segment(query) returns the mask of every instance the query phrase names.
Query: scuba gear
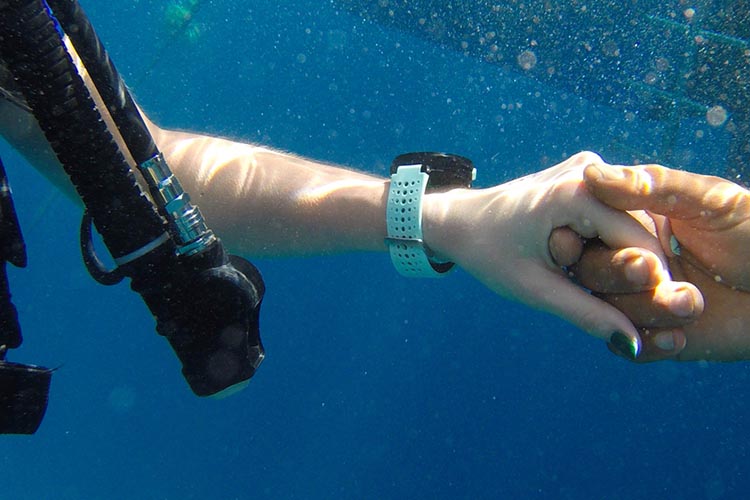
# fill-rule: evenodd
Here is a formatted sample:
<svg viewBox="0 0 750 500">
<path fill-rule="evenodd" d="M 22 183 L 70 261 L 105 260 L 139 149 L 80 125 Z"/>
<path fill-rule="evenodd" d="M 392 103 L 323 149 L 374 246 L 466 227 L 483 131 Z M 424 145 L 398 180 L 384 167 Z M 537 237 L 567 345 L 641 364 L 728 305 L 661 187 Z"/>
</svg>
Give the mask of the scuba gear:
<svg viewBox="0 0 750 500">
<path fill-rule="evenodd" d="M 197 396 L 215 395 L 245 385 L 265 357 L 258 330 L 260 306 L 265 288 L 259 272 L 249 261 L 227 254 L 221 242 L 206 225 L 197 207 L 193 205 L 157 148 L 138 109 L 79 5 L 73 0 L 0 0 L 0 56 L 8 69 L 86 207 L 81 230 L 81 244 L 87 268 L 99 283 L 112 284 L 127 276 L 155 317 L 157 332 L 166 337 L 182 363 L 184 376 Z M 106 270 L 94 252 L 91 237 L 92 222 L 118 266 L 113 270 Z M 137 181 L 133 170 L 137 169 L 145 187 Z"/>
<path fill-rule="evenodd" d="M 4 166 L 0 159 L 0 434 L 14 433 L 23 434 L 33 434 L 39 426 L 46 410 L 52 371 L 42 367 L 10 362 L 6 360 L 7 350 L 18 348 L 23 340 L 15 306 L 12 304 L 5 264 L 9 262 L 17 267 L 26 267 L 26 255 L 25 246 L 18 222 Z"/>
<path fill-rule="evenodd" d="M 25 112 L 30 113 L 33 111 L 27 106 L 22 97 L 11 91 L 0 86 L 0 99 L 3 99 L 7 101 Z"/>
</svg>

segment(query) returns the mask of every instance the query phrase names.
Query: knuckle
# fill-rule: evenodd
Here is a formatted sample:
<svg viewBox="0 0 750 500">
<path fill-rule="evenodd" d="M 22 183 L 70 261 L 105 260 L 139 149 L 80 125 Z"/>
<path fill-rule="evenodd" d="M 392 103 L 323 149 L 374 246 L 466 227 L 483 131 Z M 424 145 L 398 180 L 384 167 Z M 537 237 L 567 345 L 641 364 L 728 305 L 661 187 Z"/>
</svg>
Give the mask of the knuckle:
<svg viewBox="0 0 750 500">
<path fill-rule="evenodd" d="M 576 154 L 571 158 L 576 164 L 583 165 L 588 165 L 594 163 L 604 163 L 603 159 L 597 153 L 590 151 L 583 151 Z"/>
</svg>

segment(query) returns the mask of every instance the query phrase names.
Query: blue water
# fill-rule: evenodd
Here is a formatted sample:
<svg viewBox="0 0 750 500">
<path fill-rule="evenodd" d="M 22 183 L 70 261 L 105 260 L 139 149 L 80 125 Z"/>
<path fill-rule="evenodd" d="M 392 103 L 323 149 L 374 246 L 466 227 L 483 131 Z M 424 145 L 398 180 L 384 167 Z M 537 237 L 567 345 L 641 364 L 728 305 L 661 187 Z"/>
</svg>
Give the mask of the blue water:
<svg viewBox="0 0 750 500">
<path fill-rule="evenodd" d="M 245 392 L 220 402 L 193 397 L 166 342 L 156 334 L 150 313 L 125 284 L 103 289 L 87 276 L 76 247 L 80 209 L 59 195 L 4 143 L 0 151 L 8 169 L 29 252 L 29 268 L 11 271 L 11 283 L 26 339 L 12 360 L 61 367 L 55 372 L 47 416 L 35 436 L 5 436 L 0 439 L 0 499 L 64 499 L 597 498 L 744 498 L 750 484 L 747 440 L 750 373 L 745 363 L 632 365 L 609 354 L 602 344 L 557 319 L 500 299 L 460 271 L 441 281 L 408 281 L 394 273 L 386 255 L 351 255 L 305 259 L 257 260 L 268 288 L 261 321 L 267 359 Z M 629 148 L 657 154 L 666 128 L 549 88 L 512 73 L 340 12 L 330 1 L 205 1 L 193 18 L 194 36 L 170 36 L 166 1 L 107 2 L 87 0 L 83 6 L 142 106 L 162 125 L 263 142 L 281 149 L 382 174 L 394 155 L 412 150 L 444 150 L 472 157 L 479 169 L 478 184 L 486 186 L 546 167 L 582 149 L 593 149 L 612 162 L 633 161 Z M 672 157 L 687 169 L 720 172 L 728 137 L 697 120 L 684 122 Z"/>
</svg>

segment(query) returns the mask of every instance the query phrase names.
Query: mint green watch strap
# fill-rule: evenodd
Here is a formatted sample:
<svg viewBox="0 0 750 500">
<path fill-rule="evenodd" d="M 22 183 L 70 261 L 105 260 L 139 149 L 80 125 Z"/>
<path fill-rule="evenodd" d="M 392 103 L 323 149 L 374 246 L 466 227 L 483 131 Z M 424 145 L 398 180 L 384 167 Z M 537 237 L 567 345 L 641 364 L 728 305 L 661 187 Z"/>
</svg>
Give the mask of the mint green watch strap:
<svg viewBox="0 0 750 500">
<path fill-rule="evenodd" d="M 429 175 L 421 171 L 421 165 L 401 165 L 396 173 L 392 175 L 388 198 L 386 214 L 387 222 L 387 236 L 386 243 L 389 248 L 392 261 L 399 274 L 409 277 L 440 277 L 445 275 L 452 266 L 441 263 L 434 266 L 429 257 L 423 241 L 422 226 L 422 200 L 429 179 Z"/>
</svg>

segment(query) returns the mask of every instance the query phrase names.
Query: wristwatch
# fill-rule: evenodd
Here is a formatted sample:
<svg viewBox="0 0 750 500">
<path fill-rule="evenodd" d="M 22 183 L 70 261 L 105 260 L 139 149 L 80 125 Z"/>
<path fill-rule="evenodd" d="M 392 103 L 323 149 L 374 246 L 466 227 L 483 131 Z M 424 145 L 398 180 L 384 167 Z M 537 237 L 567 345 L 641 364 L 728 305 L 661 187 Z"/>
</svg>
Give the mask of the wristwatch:
<svg viewBox="0 0 750 500">
<path fill-rule="evenodd" d="M 400 155 L 393 160 L 390 170 L 391 178 L 387 204 L 387 234 L 386 243 L 389 248 L 392 262 L 399 273 L 409 277 L 437 277 L 444 276 L 454 267 L 454 263 L 438 260 L 424 243 L 422 232 L 422 197 L 427 192 L 438 192 L 458 188 L 470 188 L 476 177 L 476 170 L 469 159 L 456 155 L 427 152 L 419 152 Z"/>
</svg>

